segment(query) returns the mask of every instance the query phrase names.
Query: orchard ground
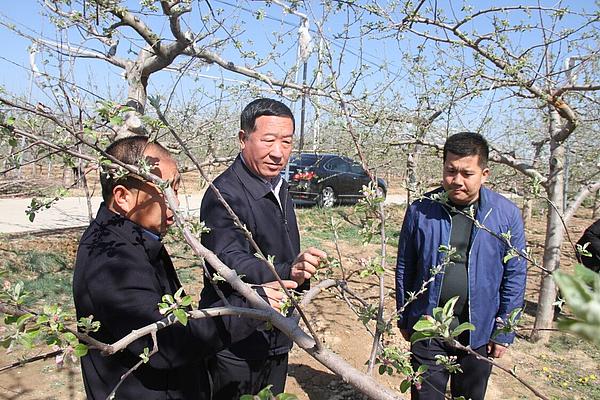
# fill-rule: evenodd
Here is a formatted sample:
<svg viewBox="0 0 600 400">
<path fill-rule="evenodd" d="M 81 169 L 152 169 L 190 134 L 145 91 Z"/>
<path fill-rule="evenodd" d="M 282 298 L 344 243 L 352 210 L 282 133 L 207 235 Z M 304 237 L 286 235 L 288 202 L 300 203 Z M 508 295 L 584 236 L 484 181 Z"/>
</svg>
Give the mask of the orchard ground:
<svg viewBox="0 0 600 400">
<path fill-rule="evenodd" d="M 519 331 L 520 337 L 499 364 L 515 370 L 517 374 L 552 399 L 600 399 L 600 349 L 571 335 L 554 331 L 549 345 L 534 344 L 526 340 L 533 324 L 540 275 L 536 268 L 530 266 L 527 293 L 526 311 Z M 31 305 L 56 304 L 72 310 L 70 287 L 73 262 L 81 227 L 44 232 L 0 234 L 0 270 L 8 272 L 4 278 L 14 281 L 20 279 L 25 281 L 27 290 L 32 292 Z M 340 223 L 339 244 L 343 265 L 347 272 L 358 271 L 362 262 L 376 256 L 379 246 L 375 244 L 362 245 L 359 232 L 361 223 L 353 207 L 339 207 L 327 210 L 310 207 L 297 210 L 303 243 L 302 247 L 317 246 L 336 256 L 332 230 L 329 225 L 331 218 Z M 319 335 L 326 345 L 341 355 L 357 368 L 364 370 L 371 346 L 371 337 L 355 315 L 334 291 L 323 293 L 306 309 Z M 83 399 L 84 395 L 78 365 L 67 363 L 60 369 L 53 358 L 0 372 L 0 399 Z M 360 399 L 364 397 L 295 346 L 290 355 L 290 366 L 286 392 L 296 394 L 301 399 L 327 400 Z M 404 206 L 390 204 L 385 207 L 388 212 L 387 233 L 390 238 L 387 248 L 386 297 L 388 316 L 393 310 L 393 273 L 398 235 L 404 211 Z M 166 241 L 188 293 L 198 294 L 201 288 L 201 273 L 195 260 L 177 238 L 173 237 Z M 495 369 L 490 380 L 487 399 L 521 399 L 534 398 L 533 394 L 504 372 Z M 528 242 L 538 261 L 541 257 L 546 219 L 536 214 L 527 232 Z M 350 287 L 373 304 L 377 298 L 377 281 L 374 277 L 361 278 L 355 273 L 349 280 Z M 575 241 L 592 221 L 590 211 L 582 209 L 569 226 L 570 235 Z M 15 350 L 9 353 L 0 352 L 0 367 L 52 349 L 38 349 L 34 351 Z M 575 261 L 572 249 L 565 242 L 561 264 L 564 270 L 571 270 Z M 380 376 L 375 373 L 382 383 L 397 390 L 402 379 L 398 376 Z M 395 335 L 386 338 L 387 342 L 409 349 L 396 330 Z M 334 277 L 340 277 L 340 271 L 335 271 Z M 15 208 L 12 213 L 24 213 Z"/>
</svg>

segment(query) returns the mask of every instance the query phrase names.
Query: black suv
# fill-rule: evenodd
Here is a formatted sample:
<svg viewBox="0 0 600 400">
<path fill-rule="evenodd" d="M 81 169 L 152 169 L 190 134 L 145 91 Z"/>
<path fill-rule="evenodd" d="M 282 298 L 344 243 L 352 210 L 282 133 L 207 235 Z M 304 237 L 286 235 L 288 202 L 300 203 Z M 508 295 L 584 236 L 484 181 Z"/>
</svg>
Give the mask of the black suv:
<svg viewBox="0 0 600 400">
<path fill-rule="evenodd" d="M 362 187 L 368 185 L 370 181 L 369 176 L 359 163 L 347 157 L 333 154 L 302 153 L 292 156 L 289 161 L 289 174 L 287 169 L 282 170 L 282 176 L 286 177 L 290 185 L 290 194 L 295 204 L 316 204 L 322 207 L 331 207 L 337 203 L 356 203 L 362 196 Z M 379 195 L 385 198 L 387 190 L 386 182 L 378 177 L 377 182 L 377 188 Z"/>
</svg>

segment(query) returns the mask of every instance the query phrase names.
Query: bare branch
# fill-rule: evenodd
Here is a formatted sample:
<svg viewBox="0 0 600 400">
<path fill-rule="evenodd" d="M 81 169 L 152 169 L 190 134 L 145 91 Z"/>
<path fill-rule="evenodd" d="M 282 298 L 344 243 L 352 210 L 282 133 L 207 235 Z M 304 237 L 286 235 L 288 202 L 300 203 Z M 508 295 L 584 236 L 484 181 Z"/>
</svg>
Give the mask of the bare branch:
<svg viewBox="0 0 600 400">
<path fill-rule="evenodd" d="M 583 202 L 589 195 L 594 193 L 600 189 L 600 181 L 597 181 L 584 186 L 577 194 L 565 212 L 563 217 L 566 224 L 568 224 L 576 211 L 580 207 Z"/>
</svg>

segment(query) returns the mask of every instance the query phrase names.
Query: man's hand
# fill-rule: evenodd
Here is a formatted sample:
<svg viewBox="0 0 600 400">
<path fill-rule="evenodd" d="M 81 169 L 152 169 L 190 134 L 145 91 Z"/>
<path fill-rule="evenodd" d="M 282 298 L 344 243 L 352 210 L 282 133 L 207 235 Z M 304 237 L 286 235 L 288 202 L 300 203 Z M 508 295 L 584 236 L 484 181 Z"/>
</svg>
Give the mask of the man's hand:
<svg viewBox="0 0 600 400">
<path fill-rule="evenodd" d="M 410 342 L 410 335 L 411 337 L 410 330 L 408 329 L 400 329 L 400 332 L 402 336 L 405 340 Z"/>
<path fill-rule="evenodd" d="M 282 303 L 285 301 L 286 297 L 281 288 L 280 284 L 276 281 L 272 281 L 261 285 L 265 292 L 268 299 L 270 305 L 275 311 L 279 312 L 281 308 Z M 287 289 L 295 289 L 298 285 L 295 281 L 289 280 L 283 280 L 282 282 Z"/>
<path fill-rule="evenodd" d="M 299 255 L 293 263 L 289 277 L 300 285 L 306 280 L 311 278 L 311 277 L 316 271 L 317 267 L 322 259 L 326 258 L 327 254 L 321 250 L 311 247 L 310 247 Z"/>
<path fill-rule="evenodd" d="M 501 345 L 501 344 L 490 341 L 487 346 L 487 352 L 489 357 L 497 358 L 501 358 L 506 351 L 507 350 L 507 346 Z"/>
</svg>

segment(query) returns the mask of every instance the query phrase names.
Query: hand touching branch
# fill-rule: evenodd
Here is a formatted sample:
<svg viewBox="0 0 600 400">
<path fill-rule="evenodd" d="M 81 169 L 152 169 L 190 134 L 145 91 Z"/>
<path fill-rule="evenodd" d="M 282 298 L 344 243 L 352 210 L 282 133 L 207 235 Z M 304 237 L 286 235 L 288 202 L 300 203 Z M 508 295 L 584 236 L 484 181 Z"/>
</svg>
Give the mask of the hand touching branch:
<svg viewBox="0 0 600 400">
<path fill-rule="evenodd" d="M 265 284 L 261 286 L 265 292 L 267 298 L 270 305 L 275 311 L 279 312 L 281 308 L 282 303 L 286 300 L 285 295 L 281 289 L 280 283 L 276 281 L 272 281 Z M 291 280 L 284 280 L 282 281 L 286 289 L 295 289 L 298 285 L 295 281 Z"/>
<path fill-rule="evenodd" d="M 298 255 L 292 266 L 290 274 L 290 278 L 300 285 L 306 280 L 311 278 L 314 274 L 321 260 L 327 257 L 327 255 L 324 251 L 311 247 Z"/>
</svg>

